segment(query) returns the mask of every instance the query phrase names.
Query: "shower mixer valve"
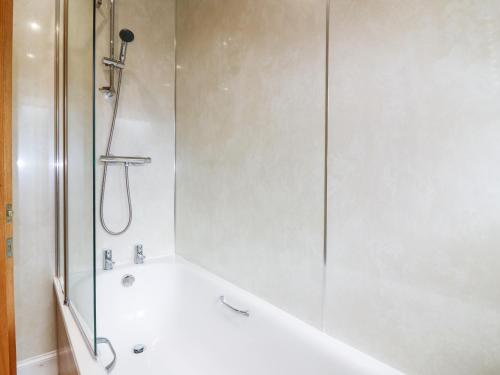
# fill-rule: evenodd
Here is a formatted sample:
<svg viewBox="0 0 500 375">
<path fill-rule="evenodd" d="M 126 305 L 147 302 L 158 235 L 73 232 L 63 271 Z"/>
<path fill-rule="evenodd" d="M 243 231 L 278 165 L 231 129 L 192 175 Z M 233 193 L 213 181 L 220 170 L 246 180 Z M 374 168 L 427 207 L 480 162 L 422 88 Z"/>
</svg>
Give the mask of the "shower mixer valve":
<svg viewBox="0 0 500 375">
<path fill-rule="evenodd" d="M 105 57 L 102 59 L 102 63 L 106 66 L 108 66 L 112 68 L 116 68 L 121 69 L 125 68 L 125 64 L 118 60 L 112 59 L 114 58 Z"/>
</svg>

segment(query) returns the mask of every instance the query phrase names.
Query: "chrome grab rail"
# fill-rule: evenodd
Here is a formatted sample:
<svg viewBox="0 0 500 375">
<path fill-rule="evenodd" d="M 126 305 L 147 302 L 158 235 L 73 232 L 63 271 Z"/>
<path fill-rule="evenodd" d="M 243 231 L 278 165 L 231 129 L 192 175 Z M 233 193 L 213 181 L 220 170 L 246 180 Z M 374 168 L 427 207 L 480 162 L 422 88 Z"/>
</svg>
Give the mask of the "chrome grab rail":
<svg viewBox="0 0 500 375">
<path fill-rule="evenodd" d="M 225 295 L 224 297 L 223 295 L 219 297 L 219 301 L 224 305 L 231 309 L 232 310 L 237 313 L 245 316 L 249 318 L 250 314 L 248 310 L 242 310 L 237 308 L 233 306 L 225 300 Z"/>
<path fill-rule="evenodd" d="M 151 163 L 151 158 L 149 157 L 131 156 L 108 156 L 102 155 L 99 159 L 101 163 L 114 164 L 118 164 L 139 165 Z"/>
<path fill-rule="evenodd" d="M 108 345 L 113 355 L 113 359 L 109 364 L 105 366 L 105 369 L 109 372 L 113 369 L 116 363 L 116 359 L 117 359 L 116 353 L 109 339 L 108 339 L 104 337 L 97 337 L 96 340 L 96 344 L 100 344 L 104 343 Z"/>
</svg>

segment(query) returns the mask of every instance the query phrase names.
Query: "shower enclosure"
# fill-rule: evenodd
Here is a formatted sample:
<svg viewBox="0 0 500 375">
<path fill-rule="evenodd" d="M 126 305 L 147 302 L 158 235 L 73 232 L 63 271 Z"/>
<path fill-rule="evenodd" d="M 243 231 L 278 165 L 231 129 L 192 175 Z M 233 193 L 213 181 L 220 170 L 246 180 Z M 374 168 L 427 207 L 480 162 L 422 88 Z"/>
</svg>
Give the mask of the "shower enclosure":
<svg viewBox="0 0 500 375">
<path fill-rule="evenodd" d="M 58 81 L 56 85 L 58 124 L 56 131 L 58 170 L 56 200 L 59 204 L 58 231 L 58 275 L 64 289 L 66 302 L 79 325 L 91 351 L 96 355 L 100 346 L 113 345 L 100 336 L 96 304 L 99 286 L 96 280 L 97 275 L 114 266 L 139 260 L 173 254 L 174 130 L 174 27 L 175 9 L 173 1 L 157 2 L 151 7 L 128 0 L 91 1 L 87 0 L 57 1 L 57 73 Z M 154 63 L 153 70 L 145 61 Z"/>
<path fill-rule="evenodd" d="M 56 59 L 56 133 L 58 225 L 58 279 L 64 290 L 65 299 L 91 351 L 111 370 L 134 373 L 216 374 L 241 373 L 239 365 L 258 374 L 294 373 L 398 373 L 378 361 L 408 373 L 443 374 L 499 373 L 500 302 L 497 295 L 500 240 L 495 229 L 500 201 L 499 147 L 500 92 L 498 84 L 500 53 L 500 7 L 498 1 L 409 0 L 401 7 L 390 1 L 308 0 L 55 0 L 58 5 Z M 196 352 L 198 362 L 182 361 Z"/>
</svg>

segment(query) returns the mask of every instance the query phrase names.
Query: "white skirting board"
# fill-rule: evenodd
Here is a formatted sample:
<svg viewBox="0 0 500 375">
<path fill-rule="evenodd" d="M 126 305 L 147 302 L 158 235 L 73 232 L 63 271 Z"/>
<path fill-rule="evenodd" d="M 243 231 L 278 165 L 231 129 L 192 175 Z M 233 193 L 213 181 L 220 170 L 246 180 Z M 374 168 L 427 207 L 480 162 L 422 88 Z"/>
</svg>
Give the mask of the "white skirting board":
<svg viewBox="0 0 500 375">
<path fill-rule="evenodd" d="M 17 375 L 58 375 L 57 356 L 57 351 L 53 351 L 41 355 L 29 358 L 25 360 L 19 361 L 17 365 Z"/>
</svg>

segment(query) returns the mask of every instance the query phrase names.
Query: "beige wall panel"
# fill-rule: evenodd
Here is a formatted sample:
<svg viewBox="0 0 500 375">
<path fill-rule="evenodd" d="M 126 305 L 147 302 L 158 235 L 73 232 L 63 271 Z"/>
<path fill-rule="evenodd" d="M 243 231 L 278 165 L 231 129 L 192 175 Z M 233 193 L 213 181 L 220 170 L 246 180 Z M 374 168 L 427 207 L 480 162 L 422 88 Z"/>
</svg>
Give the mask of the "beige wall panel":
<svg viewBox="0 0 500 375">
<path fill-rule="evenodd" d="M 334 0 L 332 9 L 330 94 L 328 272 L 325 324 L 328 333 L 409 374 L 498 374 L 500 370 L 500 296 L 498 292 L 500 261 L 500 79 L 500 3 L 496 1 L 409 1 L 358 1 Z"/>
<path fill-rule="evenodd" d="M 321 319 L 321 304 L 323 229 L 324 112 L 325 62 L 325 1 L 314 0 L 270 1 L 210 1 L 189 0 L 177 2 L 177 132 L 176 249 L 178 253 L 318 327 Z"/>
</svg>

